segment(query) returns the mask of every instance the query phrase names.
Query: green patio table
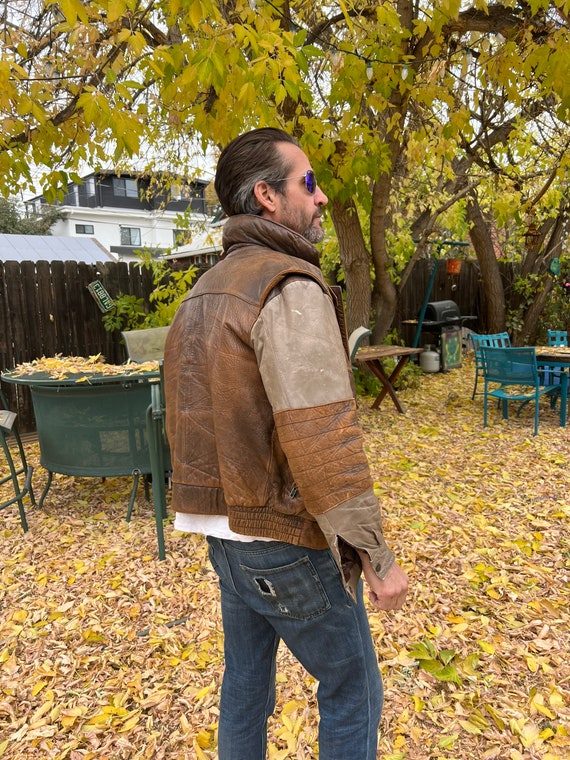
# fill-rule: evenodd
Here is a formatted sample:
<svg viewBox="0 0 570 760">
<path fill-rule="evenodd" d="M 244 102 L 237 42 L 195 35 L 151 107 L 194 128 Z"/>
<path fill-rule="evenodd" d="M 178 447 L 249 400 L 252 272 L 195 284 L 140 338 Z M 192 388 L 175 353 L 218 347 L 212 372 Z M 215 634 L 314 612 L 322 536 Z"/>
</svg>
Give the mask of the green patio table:
<svg viewBox="0 0 570 760">
<path fill-rule="evenodd" d="M 138 369 L 138 365 L 125 365 L 125 373 L 108 375 L 89 371 L 76 372 L 63 377 L 55 377 L 47 372 L 33 371 L 23 374 L 19 369 L 3 372 L 0 376 L 4 382 L 24 385 L 30 388 L 36 421 L 41 465 L 48 471 L 48 479 L 38 502 L 40 509 L 49 490 L 54 473 L 80 477 L 109 477 L 130 476 L 134 478 L 126 521 L 130 520 L 140 475 L 152 475 L 154 510 L 160 560 L 165 558 L 163 523 L 166 512 L 164 480 L 166 472 L 158 470 L 169 457 L 169 452 L 157 452 L 156 441 L 164 438 L 154 429 L 163 422 L 152 413 L 153 390 L 160 382 L 159 370 Z"/>
</svg>

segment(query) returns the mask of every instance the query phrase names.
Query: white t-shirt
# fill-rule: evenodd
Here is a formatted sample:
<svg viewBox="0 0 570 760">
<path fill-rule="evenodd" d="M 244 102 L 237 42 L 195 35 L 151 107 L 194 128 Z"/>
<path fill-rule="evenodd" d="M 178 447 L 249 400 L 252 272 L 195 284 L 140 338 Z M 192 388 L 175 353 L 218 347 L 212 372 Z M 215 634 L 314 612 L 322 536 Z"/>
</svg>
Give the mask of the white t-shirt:
<svg viewBox="0 0 570 760">
<path fill-rule="evenodd" d="M 177 512 L 175 514 L 174 529 L 183 532 L 196 533 L 210 536 L 221 539 L 249 542 L 259 540 L 268 541 L 273 540 L 263 537 L 256 537 L 235 533 L 229 527 L 228 517 L 224 515 L 211 515 L 189 514 Z"/>
</svg>

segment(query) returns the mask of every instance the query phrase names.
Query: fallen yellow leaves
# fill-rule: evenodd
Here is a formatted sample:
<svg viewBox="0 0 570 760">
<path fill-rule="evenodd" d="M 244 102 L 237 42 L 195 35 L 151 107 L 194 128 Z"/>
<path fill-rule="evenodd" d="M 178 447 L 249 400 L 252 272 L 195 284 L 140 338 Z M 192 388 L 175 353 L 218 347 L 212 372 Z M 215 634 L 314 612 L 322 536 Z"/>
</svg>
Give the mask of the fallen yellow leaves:
<svg viewBox="0 0 570 760">
<path fill-rule="evenodd" d="M 490 427 L 482 429 L 482 399 L 471 401 L 472 369 L 467 363 L 462 370 L 422 376 L 420 389 L 402 392 L 406 415 L 398 415 L 387 398 L 378 411 L 370 411 L 370 399 L 359 402 L 376 492 L 384 514 L 386 538 L 410 576 L 410 596 L 402 612 L 386 614 L 370 609 L 370 623 L 384 678 L 386 696 L 378 755 L 383 760 L 567 760 L 570 756 L 570 503 L 570 431 L 558 427 L 557 413 L 542 407 L 539 435 L 533 438 L 529 409 L 505 423 L 490 410 Z M 218 712 L 223 652 L 217 581 L 209 565 L 205 540 L 172 531 L 171 516 L 165 524 L 167 559 L 158 562 L 152 507 L 140 492 L 130 525 L 124 521 L 131 485 L 126 479 L 74 479 L 55 475 L 50 499 L 42 511 L 27 508 L 30 532 L 22 534 L 16 508 L 2 512 L 0 552 L 0 759 L 15 760 L 213 760 L 217 757 Z M 318 754 L 316 684 L 283 646 L 278 651 L 277 709 L 269 724 L 268 756 L 273 760 L 316 760 Z M 36 445 L 28 445 L 37 491 L 45 480 Z M 451 385 L 455 398 L 448 403 Z"/>
<path fill-rule="evenodd" d="M 17 365 L 9 374 L 16 377 L 40 373 L 47 376 L 51 379 L 66 379 L 80 375 L 85 375 L 85 377 L 77 378 L 77 382 L 88 381 L 88 375 L 106 376 L 125 375 L 133 373 L 158 371 L 158 362 L 152 361 L 141 363 L 135 363 L 130 361 L 120 365 L 107 364 L 101 354 L 88 357 L 81 357 L 57 355 L 53 357 L 43 357 Z"/>
<path fill-rule="evenodd" d="M 307 718 L 306 711 L 306 707 L 304 703 L 294 699 L 286 702 L 283 706 L 281 712 L 281 719 L 282 725 L 276 729 L 275 734 L 276 739 L 280 740 L 280 744 L 285 743 L 285 747 L 279 748 L 278 742 L 270 742 L 268 748 L 268 755 L 271 760 L 285 760 L 289 758 L 293 760 L 298 757 L 299 739 Z"/>
</svg>

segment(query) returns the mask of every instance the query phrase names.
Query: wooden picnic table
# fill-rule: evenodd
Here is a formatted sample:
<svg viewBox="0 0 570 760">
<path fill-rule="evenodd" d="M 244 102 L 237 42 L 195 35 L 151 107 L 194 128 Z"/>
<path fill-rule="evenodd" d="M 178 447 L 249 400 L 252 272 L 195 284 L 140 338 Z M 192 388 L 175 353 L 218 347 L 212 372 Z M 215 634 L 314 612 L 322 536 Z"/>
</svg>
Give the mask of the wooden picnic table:
<svg viewBox="0 0 570 760">
<path fill-rule="evenodd" d="M 412 356 L 422 353 L 426 349 L 391 345 L 374 345 L 359 349 L 356 354 L 355 361 L 364 363 L 380 381 L 382 385 L 380 392 L 372 405 L 372 409 L 378 409 L 386 395 L 390 396 L 399 413 L 405 412 L 398 398 L 394 385 L 397 378 Z M 396 363 L 389 376 L 383 365 L 383 361 L 390 358 L 396 359 Z"/>
</svg>

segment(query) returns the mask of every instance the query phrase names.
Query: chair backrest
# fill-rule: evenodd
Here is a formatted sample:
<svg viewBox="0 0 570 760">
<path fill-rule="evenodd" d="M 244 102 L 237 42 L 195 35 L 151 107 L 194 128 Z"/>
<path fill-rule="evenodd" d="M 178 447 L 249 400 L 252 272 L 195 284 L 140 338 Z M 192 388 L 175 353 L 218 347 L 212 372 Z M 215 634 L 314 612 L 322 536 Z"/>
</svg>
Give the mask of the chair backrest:
<svg viewBox="0 0 570 760">
<path fill-rule="evenodd" d="M 568 346 L 568 334 L 566 330 L 554 330 L 548 329 L 547 333 L 548 337 L 548 346 Z"/>
<path fill-rule="evenodd" d="M 481 348 L 485 347 L 511 347 L 510 338 L 507 332 L 500 332 L 502 333 L 488 334 L 483 334 L 471 333 L 469 337 L 471 341 L 475 355 L 476 360 L 480 365 L 482 362 Z"/>
<path fill-rule="evenodd" d="M 485 381 L 507 385 L 521 385 L 538 387 L 539 379 L 535 348 L 531 347 L 482 347 Z"/>
<path fill-rule="evenodd" d="M 163 359 L 165 342 L 169 330 L 169 326 L 150 328 L 140 330 L 124 331 L 121 333 L 125 343 L 128 359 L 134 362 L 139 363 Z"/>
<path fill-rule="evenodd" d="M 469 337 L 476 352 L 483 346 L 490 347 L 511 347 L 510 338 L 507 332 L 500 332 L 502 333 L 488 334 L 483 334 L 471 333 Z"/>
<path fill-rule="evenodd" d="M 363 339 L 372 334 L 371 330 L 363 326 L 361 326 L 352 331 L 348 340 L 350 356 L 351 363 L 353 363 L 357 351 Z"/>
</svg>

